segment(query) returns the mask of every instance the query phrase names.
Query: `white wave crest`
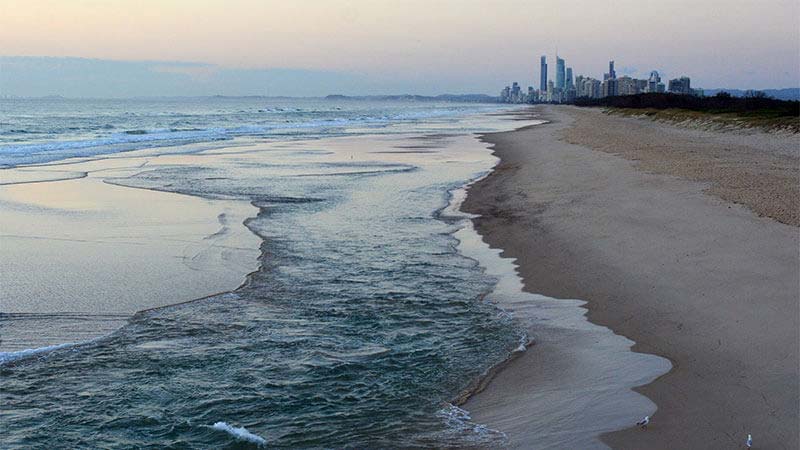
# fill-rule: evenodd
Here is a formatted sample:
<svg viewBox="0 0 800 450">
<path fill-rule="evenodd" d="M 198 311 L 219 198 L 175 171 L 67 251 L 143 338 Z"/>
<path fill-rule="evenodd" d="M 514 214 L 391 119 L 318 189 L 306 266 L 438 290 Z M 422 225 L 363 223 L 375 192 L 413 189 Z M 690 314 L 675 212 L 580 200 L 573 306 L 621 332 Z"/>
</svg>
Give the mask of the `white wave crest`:
<svg viewBox="0 0 800 450">
<path fill-rule="evenodd" d="M 234 427 L 225 422 L 222 421 L 214 423 L 211 427 L 213 429 L 226 432 L 238 439 L 250 442 L 260 446 L 265 446 L 268 442 L 263 438 L 250 432 L 244 427 Z"/>
<path fill-rule="evenodd" d="M 447 427 L 446 434 L 451 438 L 458 438 L 463 441 L 490 447 L 504 446 L 508 439 L 507 435 L 501 431 L 490 428 L 485 425 L 473 422 L 471 417 L 468 411 L 452 404 L 448 403 L 442 409 L 437 412 L 437 416 L 443 420 Z"/>
<path fill-rule="evenodd" d="M 60 349 L 71 347 L 78 345 L 77 343 L 63 343 L 65 344 L 60 344 L 37 348 L 8 352 L 0 352 L 0 365 L 13 361 Z"/>
</svg>

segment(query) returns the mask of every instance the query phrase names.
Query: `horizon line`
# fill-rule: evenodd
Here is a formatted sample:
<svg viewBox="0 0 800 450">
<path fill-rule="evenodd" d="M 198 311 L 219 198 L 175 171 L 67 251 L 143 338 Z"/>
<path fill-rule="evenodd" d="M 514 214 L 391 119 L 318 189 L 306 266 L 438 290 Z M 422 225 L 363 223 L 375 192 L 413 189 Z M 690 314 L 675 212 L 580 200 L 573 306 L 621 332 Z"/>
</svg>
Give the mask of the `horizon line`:
<svg viewBox="0 0 800 450">
<path fill-rule="evenodd" d="M 103 100 L 148 99 L 156 99 L 225 98 L 254 98 L 277 99 L 327 99 L 331 97 L 353 98 L 408 97 L 436 98 L 441 97 L 462 97 L 479 96 L 495 98 L 500 96 L 483 93 L 445 93 L 429 95 L 422 94 L 404 93 L 369 94 L 360 95 L 332 93 L 320 96 L 271 95 L 235 95 L 215 94 L 193 95 L 145 95 L 110 97 L 76 96 L 69 96 L 58 94 L 50 94 L 34 96 L 0 94 L 0 100 L 15 99 L 30 99 Z M 706 91 L 769 91 L 800 90 L 800 86 L 795 87 L 780 87 L 760 89 L 738 88 L 697 88 Z"/>
</svg>

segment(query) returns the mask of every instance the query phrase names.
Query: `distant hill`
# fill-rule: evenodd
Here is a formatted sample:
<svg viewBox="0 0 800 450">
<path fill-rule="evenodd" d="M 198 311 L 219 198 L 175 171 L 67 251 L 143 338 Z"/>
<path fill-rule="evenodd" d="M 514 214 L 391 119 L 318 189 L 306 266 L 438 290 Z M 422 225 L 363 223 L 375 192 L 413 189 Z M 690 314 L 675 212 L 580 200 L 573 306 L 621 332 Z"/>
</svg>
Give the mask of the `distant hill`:
<svg viewBox="0 0 800 450">
<path fill-rule="evenodd" d="M 785 88 L 781 89 L 769 89 L 761 90 L 766 96 L 781 100 L 800 100 L 800 88 Z M 727 92 L 733 96 L 738 97 L 744 97 L 748 91 L 739 89 L 733 89 L 718 88 L 714 89 L 703 89 L 705 96 L 713 96 L 720 92 Z"/>
<path fill-rule="evenodd" d="M 404 94 L 402 95 L 377 95 L 361 96 L 329 95 L 324 98 L 330 100 L 349 100 L 362 101 L 366 100 L 381 101 L 406 101 L 429 102 L 439 101 L 440 102 L 455 102 L 478 103 L 498 103 L 500 99 L 498 97 L 481 94 L 445 94 L 433 96 L 426 96 L 418 95 Z"/>
</svg>

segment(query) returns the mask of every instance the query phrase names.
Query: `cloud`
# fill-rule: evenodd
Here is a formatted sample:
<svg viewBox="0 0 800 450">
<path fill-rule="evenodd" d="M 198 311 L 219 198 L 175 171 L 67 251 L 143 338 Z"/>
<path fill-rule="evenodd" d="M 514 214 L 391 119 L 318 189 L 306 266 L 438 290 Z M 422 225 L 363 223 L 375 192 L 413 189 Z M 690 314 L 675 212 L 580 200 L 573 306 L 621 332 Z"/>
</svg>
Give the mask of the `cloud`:
<svg viewBox="0 0 800 450">
<path fill-rule="evenodd" d="M 0 94 L 18 96 L 60 95 L 70 97 L 103 97 L 107 98 L 145 96 L 257 95 L 322 96 L 333 93 L 356 94 L 380 93 L 386 86 L 377 81 L 356 74 L 328 71 L 278 68 L 260 69 L 236 69 L 202 63 L 159 61 L 121 61 L 66 57 L 0 56 Z"/>
</svg>

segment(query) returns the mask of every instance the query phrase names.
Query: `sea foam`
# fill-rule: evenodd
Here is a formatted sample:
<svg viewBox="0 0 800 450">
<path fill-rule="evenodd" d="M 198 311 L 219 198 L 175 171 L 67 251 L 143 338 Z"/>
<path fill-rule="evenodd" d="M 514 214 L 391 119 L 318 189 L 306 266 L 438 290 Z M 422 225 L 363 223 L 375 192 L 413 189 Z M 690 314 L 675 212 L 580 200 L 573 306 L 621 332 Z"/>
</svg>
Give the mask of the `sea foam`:
<svg viewBox="0 0 800 450">
<path fill-rule="evenodd" d="M 459 437 L 464 441 L 484 445 L 490 442 L 499 446 L 504 446 L 508 441 L 507 435 L 501 431 L 490 428 L 485 425 L 473 422 L 472 418 L 468 411 L 452 404 L 448 403 L 435 414 L 443 420 L 448 428 L 442 436 Z"/>
<path fill-rule="evenodd" d="M 34 356 L 56 350 L 72 347 L 78 345 L 77 343 L 63 343 L 65 344 L 60 344 L 37 348 L 8 352 L 0 352 L 0 365 L 21 359 Z"/>
<path fill-rule="evenodd" d="M 250 442 L 258 445 L 259 446 L 265 446 L 267 442 L 264 438 L 250 432 L 244 427 L 235 427 L 225 422 L 221 421 L 214 423 L 211 427 L 213 429 L 226 432 L 238 439 Z"/>
</svg>

